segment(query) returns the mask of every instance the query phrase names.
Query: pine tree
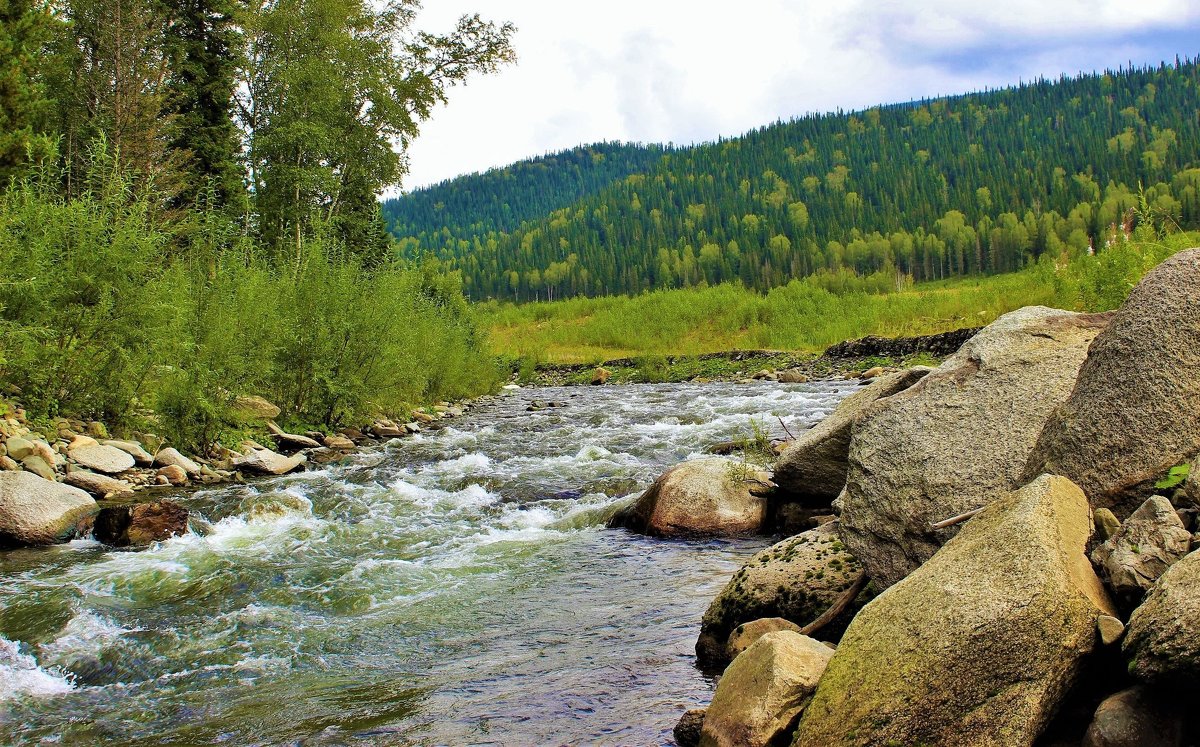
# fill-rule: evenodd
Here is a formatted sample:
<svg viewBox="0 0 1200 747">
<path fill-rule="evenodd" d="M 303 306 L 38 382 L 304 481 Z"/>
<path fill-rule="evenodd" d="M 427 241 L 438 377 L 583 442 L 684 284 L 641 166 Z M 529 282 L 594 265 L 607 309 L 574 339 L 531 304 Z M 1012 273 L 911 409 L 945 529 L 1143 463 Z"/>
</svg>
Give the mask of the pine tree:
<svg viewBox="0 0 1200 747">
<path fill-rule="evenodd" d="M 44 88 L 37 76 L 38 58 L 43 44 L 47 40 L 52 20 L 46 7 L 35 0 L 0 0 L 0 181 L 5 182 L 18 174 L 31 157 L 45 156 L 49 149 L 49 139 L 41 134 L 40 123 L 45 116 L 48 103 L 45 97 Z"/>
</svg>

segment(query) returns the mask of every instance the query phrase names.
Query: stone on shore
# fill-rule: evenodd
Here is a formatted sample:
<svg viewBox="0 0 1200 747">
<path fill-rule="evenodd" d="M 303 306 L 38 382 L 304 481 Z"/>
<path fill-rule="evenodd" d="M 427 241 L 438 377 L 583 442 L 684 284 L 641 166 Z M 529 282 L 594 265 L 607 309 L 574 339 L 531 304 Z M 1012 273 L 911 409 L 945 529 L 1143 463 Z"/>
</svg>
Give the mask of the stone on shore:
<svg viewBox="0 0 1200 747">
<path fill-rule="evenodd" d="M 841 747 L 855 745 L 1031 745 L 1051 719 L 1097 641 L 1097 617 L 1116 613 L 1084 553 L 1091 530 L 1090 508 L 1082 491 L 1065 478 L 1047 475 L 989 505 L 922 566 L 867 605 L 848 627 L 800 724 L 793 744 L 797 747 Z"/>
<path fill-rule="evenodd" d="M 814 621 L 828 610 L 855 582 L 862 568 L 845 549 L 839 539 L 837 522 L 830 522 L 780 542 L 754 555 L 734 576 L 710 604 L 702 619 L 701 631 L 696 646 L 698 660 L 705 666 L 720 666 L 731 660 L 727 642 L 738 626 L 764 618 L 782 618 L 802 627 Z M 869 595 L 864 593 L 856 603 L 821 631 L 820 635 L 827 640 L 836 640 Z"/>
<path fill-rule="evenodd" d="M 1149 499 L 1122 524 L 1113 535 L 1094 550 L 1090 558 L 1118 601 L 1131 605 L 1136 604 L 1168 568 L 1187 554 L 1191 544 L 1191 535 L 1168 500 L 1155 495 Z"/>
<path fill-rule="evenodd" d="M 189 477 L 188 472 L 178 465 L 171 464 L 159 468 L 156 472 L 156 476 L 164 478 L 168 484 L 175 486 L 182 486 L 187 484 Z"/>
<path fill-rule="evenodd" d="M 700 743 L 702 747 L 768 747 L 786 739 L 811 698 L 835 650 L 824 644 L 790 630 L 767 633 L 733 661 L 722 676 L 704 718 Z"/>
<path fill-rule="evenodd" d="M 57 480 L 57 473 L 53 465 L 53 461 L 49 461 L 37 454 L 24 457 L 21 461 L 21 464 L 24 470 L 37 476 L 45 480 L 53 482 Z"/>
<path fill-rule="evenodd" d="M 172 447 L 168 447 L 158 451 L 154 459 L 154 465 L 160 467 L 173 466 L 177 466 L 183 469 L 189 477 L 198 477 L 201 472 L 200 465 L 191 459 L 183 455 L 176 449 Z"/>
<path fill-rule="evenodd" d="M 42 478 L 29 472 L 7 472 L 0 472 L 0 546 L 23 546 L 52 544 L 70 540 L 97 509 L 94 499 L 83 490 Z"/>
<path fill-rule="evenodd" d="M 863 412 L 877 401 L 909 388 L 932 370 L 927 367 L 915 367 L 893 374 L 879 377 L 841 401 L 834 411 L 811 429 L 803 432 L 794 440 L 785 444 L 774 470 L 774 480 L 782 493 L 819 501 L 831 501 L 839 495 L 846 483 L 852 424 Z"/>
<path fill-rule="evenodd" d="M 755 494 L 771 487 L 769 475 L 761 470 L 733 460 L 718 458 L 706 458 L 685 462 L 670 469 L 656 480 L 631 506 L 615 516 L 609 526 L 622 527 L 652 536 L 675 537 L 698 536 L 731 536 L 752 534 L 761 530 L 766 517 L 766 500 Z"/>
<path fill-rule="evenodd" d="M 331 434 L 324 437 L 323 441 L 326 448 L 343 451 L 349 451 L 355 449 L 355 444 L 353 440 L 345 436 L 337 434 Z"/>
<path fill-rule="evenodd" d="M 1200 569 L 1200 552 L 1192 552 L 1169 568 L 1161 577 L 1129 619 L 1123 650 L 1129 660 L 1129 671 L 1138 679 L 1147 683 L 1200 688 Z"/>
<path fill-rule="evenodd" d="M 161 500 L 153 502 L 105 508 L 101 509 L 95 520 L 93 534 L 96 540 L 105 544 L 118 547 L 146 545 L 166 540 L 172 536 L 186 534 L 188 527 L 188 512 L 186 508 L 170 500 Z"/>
<path fill-rule="evenodd" d="M 264 475 L 281 475 L 294 471 L 303 465 L 307 460 L 304 454 L 287 457 L 267 449 L 252 450 L 243 456 L 233 459 L 234 468 Z"/>
<path fill-rule="evenodd" d="M 101 499 L 121 499 L 133 497 L 134 493 L 133 487 L 127 482 L 106 475 L 80 470 L 75 470 L 66 474 L 63 480 L 64 483 L 84 490 L 96 498 Z"/>
<path fill-rule="evenodd" d="M 284 431 L 273 422 L 268 422 L 267 427 L 279 446 L 286 449 L 298 450 L 305 449 L 314 449 L 321 448 L 322 444 L 310 437 L 302 435 L 289 433 Z"/>
<path fill-rule="evenodd" d="M 1119 517 L 1127 516 L 1154 491 L 1153 483 L 1172 468 L 1194 459 L 1200 452 L 1200 319 L 1200 249 L 1192 249 L 1173 256 L 1145 275 L 1091 346 L 1069 398 L 1050 417 L 1029 460 L 1026 476 L 1046 472 L 1068 476 L 1084 490 L 1094 507 L 1111 507 Z"/>
<path fill-rule="evenodd" d="M 7 455 L 14 460 L 18 462 L 26 457 L 36 453 L 35 447 L 33 442 L 23 437 L 9 437 L 5 443 L 7 450 Z"/>
<path fill-rule="evenodd" d="M 755 620 L 739 625 L 730 633 L 726 646 L 727 655 L 729 660 L 733 660 L 756 642 L 760 638 L 769 633 L 780 631 L 801 632 L 801 627 L 792 622 L 778 617 L 772 617 Z"/>
<path fill-rule="evenodd" d="M 102 441 L 102 445 L 108 446 L 119 449 L 131 455 L 138 466 L 148 467 L 153 464 L 153 456 L 139 443 L 132 441 L 114 440 L 111 439 Z"/>
<path fill-rule="evenodd" d="M 852 432 L 846 490 L 834 505 L 840 509 L 842 538 L 850 552 L 862 562 L 873 582 L 881 589 L 894 584 L 931 557 L 962 525 L 933 530 L 931 524 L 977 509 L 1021 485 L 1024 467 L 1050 412 L 1068 396 L 1091 341 L 1107 322 L 1108 315 L 1085 315 L 1042 307 L 1027 307 L 1002 316 L 964 344 L 958 352 L 910 388 L 874 403 L 855 423 Z"/>
</svg>

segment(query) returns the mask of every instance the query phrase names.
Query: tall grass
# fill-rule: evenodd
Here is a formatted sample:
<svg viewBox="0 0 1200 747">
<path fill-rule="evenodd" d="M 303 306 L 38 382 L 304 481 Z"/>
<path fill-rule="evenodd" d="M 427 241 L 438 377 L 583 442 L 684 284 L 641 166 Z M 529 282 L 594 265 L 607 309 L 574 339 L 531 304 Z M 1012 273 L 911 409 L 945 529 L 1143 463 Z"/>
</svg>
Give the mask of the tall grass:
<svg viewBox="0 0 1200 747">
<path fill-rule="evenodd" d="M 1082 311 L 1104 310 L 1118 306 L 1144 272 L 1175 251 L 1200 243 L 1194 235 L 1141 233 L 1134 241 L 1123 241 L 1094 255 L 1049 258 L 1018 273 L 906 286 L 897 291 L 831 290 L 821 278 L 798 280 L 763 294 L 733 284 L 652 292 L 634 297 L 578 298 L 547 303 L 516 304 L 493 302 L 481 305 L 481 323 L 490 328 L 492 348 L 500 355 L 557 362 L 590 363 L 612 358 L 657 355 L 685 355 L 734 349 L 765 349 L 817 352 L 836 342 L 868 335 L 899 336 L 929 334 L 988 323 L 1004 313 L 1028 305 L 1046 305 Z"/>
</svg>

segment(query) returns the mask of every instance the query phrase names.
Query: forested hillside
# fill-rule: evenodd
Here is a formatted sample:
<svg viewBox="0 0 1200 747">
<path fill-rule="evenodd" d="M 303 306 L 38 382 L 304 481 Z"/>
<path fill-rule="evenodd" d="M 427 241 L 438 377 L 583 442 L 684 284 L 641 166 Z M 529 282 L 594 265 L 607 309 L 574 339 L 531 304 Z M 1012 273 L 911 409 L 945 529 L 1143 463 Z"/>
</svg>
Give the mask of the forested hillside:
<svg viewBox="0 0 1200 747">
<path fill-rule="evenodd" d="M 491 232 L 511 232 L 523 222 L 538 218 L 592 195 L 616 181 L 648 169 L 668 150 L 658 145 L 649 146 L 611 142 L 579 147 L 515 163 L 510 166 L 443 182 L 384 202 L 382 209 L 390 230 L 398 236 L 439 234 L 439 240 L 445 242 Z"/>
<path fill-rule="evenodd" d="M 736 138 L 665 153 L 649 170 L 629 175 L 588 197 L 507 231 L 500 230 L 479 176 L 440 185 L 437 194 L 467 194 L 448 229 L 422 225 L 400 233 L 400 252 L 411 257 L 430 254 L 463 272 L 466 289 L 475 298 L 495 297 L 522 300 L 623 293 L 737 280 L 760 291 L 815 273 L 848 269 L 860 274 L 897 273 L 921 280 L 1018 270 L 1046 252 L 1076 254 L 1102 246 L 1115 231 L 1128 231 L 1140 216 L 1194 228 L 1200 221 L 1200 69 L 1195 60 L 1179 60 L 1173 65 L 1035 82 L 1009 89 L 783 121 Z M 403 200 L 426 200 L 420 192 Z"/>
</svg>

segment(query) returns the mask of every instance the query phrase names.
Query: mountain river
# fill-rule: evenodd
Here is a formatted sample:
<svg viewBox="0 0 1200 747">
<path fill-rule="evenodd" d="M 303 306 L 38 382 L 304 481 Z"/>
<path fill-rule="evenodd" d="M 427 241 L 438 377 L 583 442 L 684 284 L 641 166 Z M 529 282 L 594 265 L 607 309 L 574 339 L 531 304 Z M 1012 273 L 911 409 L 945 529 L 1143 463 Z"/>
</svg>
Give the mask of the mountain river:
<svg viewBox="0 0 1200 747">
<path fill-rule="evenodd" d="M 709 701 L 714 683 L 694 667 L 693 646 L 706 605 L 743 561 L 771 540 L 663 541 L 603 528 L 611 510 L 675 462 L 702 455 L 713 443 L 748 436 L 754 423 L 779 436 L 781 417 L 794 434 L 821 419 L 850 388 L 843 382 L 805 384 L 671 384 L 523 390 L 491 398 L 439 429 L 354 454 L 345 463 L 267 481 L 192 492 L 178 497 L 194 514 L 197 531 L 141 550 L 116 550 L 85 539 L 60 546 L 0 553 L 0 745 L 670 745 L 672 727 L 684 709 Z M 534 400 L 565 405 L 528 412 Z"/>
</svg>

